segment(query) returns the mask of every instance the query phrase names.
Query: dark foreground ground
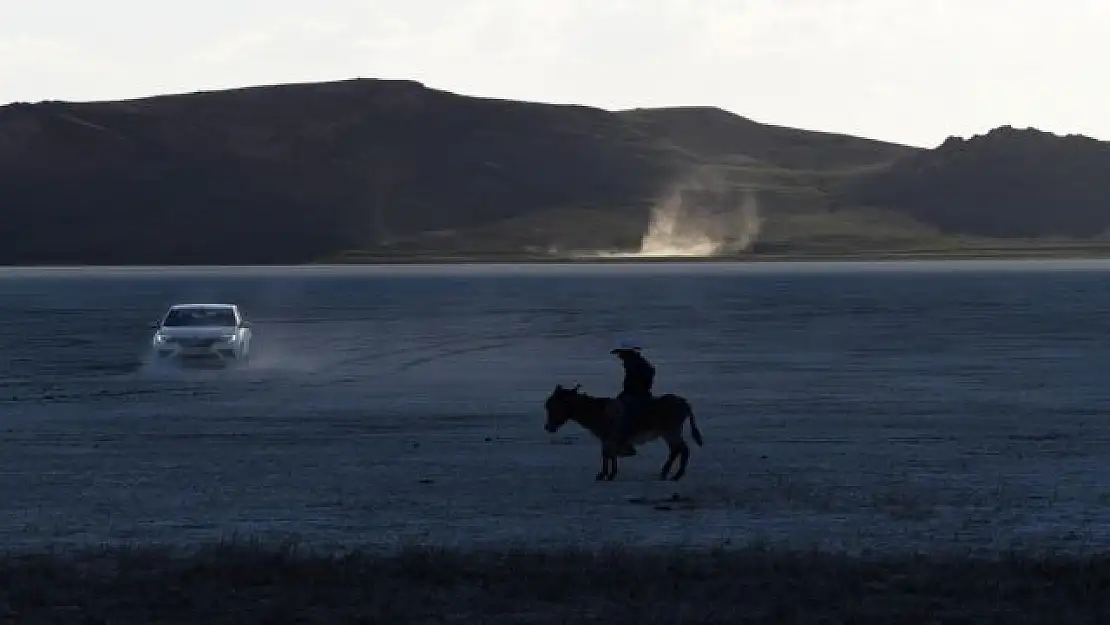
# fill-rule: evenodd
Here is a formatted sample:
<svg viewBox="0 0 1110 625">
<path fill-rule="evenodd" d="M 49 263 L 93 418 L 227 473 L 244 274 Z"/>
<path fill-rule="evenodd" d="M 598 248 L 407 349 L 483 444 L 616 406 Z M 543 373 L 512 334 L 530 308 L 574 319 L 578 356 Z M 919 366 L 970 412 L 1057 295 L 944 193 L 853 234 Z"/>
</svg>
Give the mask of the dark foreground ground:
<svg viewBox="0 0 1110 625">
<path fill-rule="evenodd" d="M 73 555 L 26 555 L 6 557 L 0 564 L 0 619 L 6 623 L 145 623 L 461 623 L 883 623 L 1098 623 L 1110 612 L 1110 557 L 1011 556 L 989 561 L 948 557 L 857 558 L 817 553 L 787 553 L 757 548 L 735 551 L 698 552 L 613 550 L 605 551 L 510 551 L 471 553 L 410 549 L 395 555 L 326 556 L 250 545 L 214 547 L 188 555 L 152 550 L 99 551 Z"/>
</svg>

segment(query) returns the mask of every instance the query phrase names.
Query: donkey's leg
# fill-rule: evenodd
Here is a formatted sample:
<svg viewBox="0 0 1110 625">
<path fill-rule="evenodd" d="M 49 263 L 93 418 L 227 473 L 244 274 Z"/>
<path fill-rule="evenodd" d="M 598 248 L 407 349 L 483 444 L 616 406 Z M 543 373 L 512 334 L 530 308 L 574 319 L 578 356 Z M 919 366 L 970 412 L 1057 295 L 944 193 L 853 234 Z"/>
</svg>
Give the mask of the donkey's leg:
<svg viewBox="0 0 1110 625">
<path fill-rule="evenodd" d="M 679 467 L 678 469 L 672 478 L 673 481 L 678 481 L 685 475 L 690 454 L 690 451 L 689 447 L 685 441 L 680 439 L 679 456 Z"/>
<path fill-rule="evenodd" d="M 668 456 L 661 468 L 659 478 L 661 480 L 667 479 L 669 473 L 675 461 L 679 455 L 679 450 L 676 448 L 669 448 L 668 452 Z"/>
<path fill-rule="evenodd" d="M 684 442 L 681 435 L 681 431 L 669 430 L 665 432 L 663 437 L 668 447 L 668 456 L 660 471 L 659 479 L 664 480 L 666 479 L 675 461 L 679 456 Z"/>
<path fill-rule="evenodd" d="M 608 467 L 609 459 L 607 455 L 603 453 L 602 456 L 602 461 L 601 470 L 597 474 L 594 481 L 601 481 L 607 477 L 608 471 Z"/>
<path fill-rule="evenodd" d="M 609 460 L 610 464 L 610 469 L 608 474 L 606 478 L 608 481 L 612 481 L 617 473 L 618 466 L 617 455 L 612 455 Z"/>
</svg>

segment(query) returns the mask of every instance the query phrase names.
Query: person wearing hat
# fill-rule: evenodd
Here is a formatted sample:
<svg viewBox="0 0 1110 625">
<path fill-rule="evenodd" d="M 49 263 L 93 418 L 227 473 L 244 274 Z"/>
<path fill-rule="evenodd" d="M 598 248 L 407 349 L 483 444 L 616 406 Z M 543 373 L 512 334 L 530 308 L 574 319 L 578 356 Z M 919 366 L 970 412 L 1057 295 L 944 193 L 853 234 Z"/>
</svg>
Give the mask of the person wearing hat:
<svg viewBox="0 0 1110 625">
<path fill-rule="evenodd" d="M 615 429 L 615 442 L 619 445 L 624 445 L 632 429 L 630 425 L 643 413 L 652 398 L 652 390 L 655 374 L 655 368 L 642 354 L 638 343 L 626 339 L 610 352 L 621 360 L 624 370 L 623 388 L 617 398 L 620 406 Z"/>
</svg>

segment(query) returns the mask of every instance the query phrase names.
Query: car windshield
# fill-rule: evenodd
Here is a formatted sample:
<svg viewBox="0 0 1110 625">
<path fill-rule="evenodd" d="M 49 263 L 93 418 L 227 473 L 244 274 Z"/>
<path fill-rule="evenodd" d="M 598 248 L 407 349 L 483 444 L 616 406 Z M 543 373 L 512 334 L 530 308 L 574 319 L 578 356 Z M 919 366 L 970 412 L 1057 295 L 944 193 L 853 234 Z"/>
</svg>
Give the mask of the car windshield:
<svg viewBox="0 0 1110 625">
<path fill-rule="evenodd" d="M 233 310 L 226 308 L 183 308 L 181 309 L 172 309 L 165 318 L 163 325 L 169 327 L 209 326 L 232 327 L 238 325 Z"/>
</svg>

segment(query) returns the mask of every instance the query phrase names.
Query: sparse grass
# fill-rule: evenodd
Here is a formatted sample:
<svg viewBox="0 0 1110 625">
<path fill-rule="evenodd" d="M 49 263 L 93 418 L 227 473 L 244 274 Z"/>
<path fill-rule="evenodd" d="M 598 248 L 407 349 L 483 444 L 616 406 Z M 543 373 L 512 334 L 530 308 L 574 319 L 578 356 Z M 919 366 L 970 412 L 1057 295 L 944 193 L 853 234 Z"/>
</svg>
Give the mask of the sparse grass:
<svg viewBox="0 0 1110 625">
<path fill-rule="evenodd" d="M 599 550 L 458 552 L 414 547 L 393 555 L 318 555 L 287 547 L 224 544 L 184 555 L 156 549 L 105 550 L 67 555 L 11 555 L 0 559 L 0 622 L 37 623 L 305 623 L 611 623 L 883 623 L 1097 623 L 1110 613 L 1110 556 L 1084 557 L 1008 555 L 994 560 L 932 556 L 902 557 L 854 557 L 813 552 L 783 552 L 757 547 L 733 551 L 702 551 L 613 549 Z"/>
<path fill-rule="evenodd" d="M 1002 240 L 947 235 L 902 215 L 876 209 L 848 209 L 774 214 L 765 217 L 756 249 L 714 257 L 638 258 L 576 258 L 567 251 L 634 249 L 642 232 L 642 225 L 632 224 L 625 215 L 607 214 L 604 220 L 587 210 L 560 209 L 549 213 L 498 223 L 486 231 L 457 232 L 451 237 L 391 250 L 353 250 L 324 259 L 337 264 L 381 263 L 446 263 L 457 262 L 524 263 L 573 262 L 585 263 L 670 262 L 853 261 L 898 260 L 1019 259 L 1073 259 L 1110 257 L 1110 242 L 1102 240 L 1051 239 L 1029 240 Z M 539 240 L 578 241 L 573 247 L 553 246 L 567 253 L 551 252 L 548 245 L 533 245 Z M 584 225 L 595 234 L 588 237 L 574 233 Z M 542 233 L 534 241 L 520 234 L 525 232 Z"/>
<path fill-rule="evenodd" d="M 1101 245 L 1041 246 L 976 246 L 953 243 L 948 245 L 914 245 L 867 248 L 854 247 L 848 244 L 830 245 L 808 249 L 800 247 L 786 251 L 750 253 L 713 257 L 657 257 L 631 258 L 583 257 L 531 254 L 517 252 L 495 253 L 475 251 L 386 255 L 371 251 L 361 252 L 355 251 L 322 259 L 317 264 L 445 264 L 466 262 L 523 264 L 568 263 L 588 264 L 746 262 L 854 261 L 907 260 L 1005 260 L 1028 259 L 1058 260 L 1095 259 L 1110 258 L 1110 246 Z"/>
</svg>

